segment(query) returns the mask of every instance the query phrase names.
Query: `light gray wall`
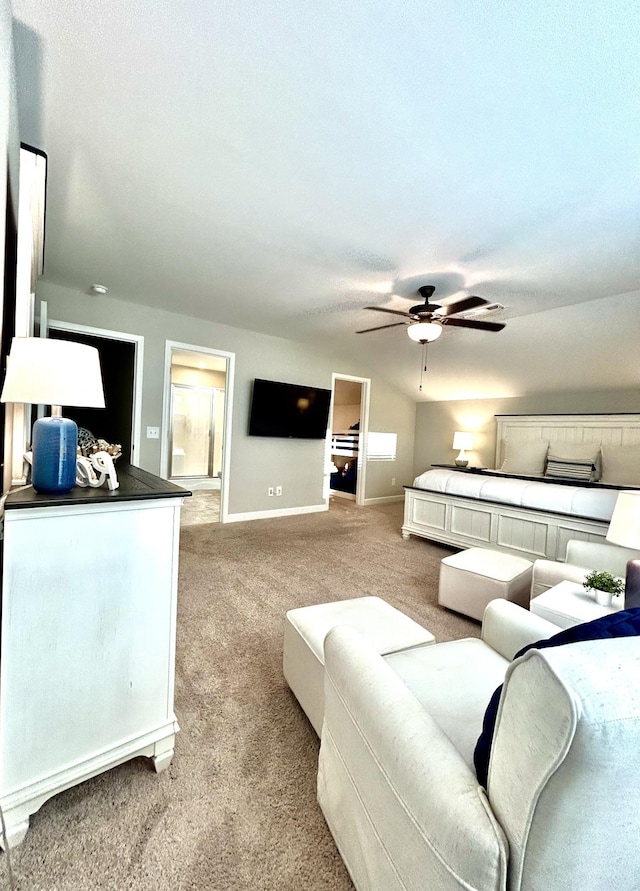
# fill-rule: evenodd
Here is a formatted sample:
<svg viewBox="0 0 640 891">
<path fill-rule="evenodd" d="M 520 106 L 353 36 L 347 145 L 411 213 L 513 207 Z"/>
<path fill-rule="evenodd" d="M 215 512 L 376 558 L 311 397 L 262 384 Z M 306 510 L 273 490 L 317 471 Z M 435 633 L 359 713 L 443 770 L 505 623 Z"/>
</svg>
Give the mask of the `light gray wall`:
<svg viewBox="0 0 640 891">
<path fill-rule="evenodd" d="M 146 426 L 162 426 L 163 384 L 166 339 L 235 353 L 236 358 L 231 447 L 230 497 L 229 510 L 230 514 L 323 505 L 323 483 L 325 464 L 325 441 L 286 440 L 251 437 L 247 435 L 251 387 L 254 378 L 259 377 L 330 388 L 332 372 L 371 377 L 370 429 L 398 433 L 398 453 L 396 462 L 371 462 L 367 470 L 366 498 L 376 498 L 401 494 L 402 485 L 411 481 L 413 470 L 413 439 L 415 427 L 415 404 L 368 369 L 311 346 L 142 306 L 108 297 L 96 297 L 40 280 L 37 291 L 38 299 L 47 301 L 50 319 L 144 336 L 144 367 L 142 410 L 143 439 L 138 464 L 151 472 L 160 474 L 160 441 L 145 439 Z M 267 496 L 268 486 L 283 486 L 283 495 L 277 498 Z"/>
<path fill-rule="evenodd" d="M 16 88 L 12 33 L 12 18 L 9 0 L 0 0 L 0 206 L 3 210 L 0 214 L 0 263 L 2 267 L 0 271 L 4 272 L 6 221 L 5 208 L 8 200 L 13 210 L 13 218 L 17 220 L 19 163 L 19 145 Z M 0 275 L 0 307 L 4 296 L 4 275 Z M 0 327 L 2 323 L 2 316 L 0 312 Z"/>
<path fill-rule="evenodd" d="M 2 257 L 0 261 L 4 265 L 5 224 L 6 222 L 4 209 L 6 205 L 7 193 L 7 179 L 10 120 L 10 93 L 12 58 L 11 27 L 11 15 L 8 0 L 1 0 L 0 5 L 0 205 L 2 209 L 0 216 L 0 244 L 2 248 Z M 4 287 L 4 274 L 0 279 L 0 299 L 3 295 Z M 0 314 L 0 326 L 2 318 Z"/>
<path fill-rule="evenodd" d="M 11 6 L 8 0 L 0 0 L 0 334 L 3 322 L 2 312 L 5 300 L 13 300 L 13 292 L 5 295 L 4 280 L 4 272 L 6 237 L 6 217 L 12 218 L 13 222 L 17 222 L 19 181 L 19 142 L 16 82 L 14 61 Z M 0 436 L 4 437 L 5 461 L 0 472 L 2 480 L 0 486 L 4 494 L 11 486 L 11 423 L 5 424 L 5 405 L 0 410 Z M 15 268 L 11 274 L 15 277 Z M 7 334 L 14 334 L 13 330 Z"/>
<path fill-rule="evenodd" d="M 396 461 L 367 461 L 366 478 L 366 497 L 376 497 L 376 493 L 383 495 L 396 495 L 403 496 L 403 485 L 410 485 L 415 475 L 413 471 L 413 458 L 416 405 L 407 401 L 395 390 L 388 386 L 385 392 L 385 398 L 372 398 L 377 386 L 372 384 L 372 395 L 369 422 L 369 432 L 398 433 Z M 409 425 L 413 425 L 411 436 L 411 449 L 408 449 L 403 432 Z M 395 486 L 391 483 L 395 478 Z"/>
<path fill-rule="evenodd" d="M 474 450 L 468 454 L 471 465 L 494 467 L 496 443 L 496 414 L 547 414 L 640 412 L 640 388 L 615 390 L 541 393 L 521 397 L 435 402 L 422 403 L 416 407 L 416 431 L 414 449 L 414 476 L 429 468 L 431 463 L 452 463 L 457 453 L 451 448 L 455 430 L 471 431 L 474 436 Z"/>
</svg>

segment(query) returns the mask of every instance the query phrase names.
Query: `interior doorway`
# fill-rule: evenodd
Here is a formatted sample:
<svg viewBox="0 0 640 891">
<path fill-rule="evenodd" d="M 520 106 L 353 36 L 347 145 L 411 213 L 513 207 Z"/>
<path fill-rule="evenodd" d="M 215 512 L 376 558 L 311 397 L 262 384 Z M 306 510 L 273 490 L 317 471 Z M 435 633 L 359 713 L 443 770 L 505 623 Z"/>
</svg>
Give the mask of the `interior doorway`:
<svg viewBox="0 0 640 891">
<path fill-rule="evenodd" d="M 334 373 L 332 377 L 332 390 L 331 427 L 329 463 L 330 471 L 329 496 L 353 500 L 359 505 L 364 504 L 366 487 L 366 454 L 369 417 L 369 401 L 370 379 Z"/>
<path fill-rule="evenodd" d="M 66 340 L 86 344 L 97 348 L 100 358 L 105 398 L 105 409 L 74 407 L 65 407 L 65 416 L 70 418 L 100 439 L 104 439 L 111 444 L 118 443 L 122 446 L 122 461 L 136 466 L 140 446 L 143 338 L 137 335 L 133 335 L 53 320 L 49 320 L 47 327 L 47 336 L 53 339 Z"/>
<path fill-rule="evenodd" d="M 231 394 L 233 383 L 233 354 L 209 348 L 168 341 L 166 345 L 163 432 L 161 451 L 161 466 L 166 477 L 192 491 L 194 495 L 185 506 L 183 520 L 187 523 L 226 521 L 228 510 L 228 477 Z"/>
</svg>

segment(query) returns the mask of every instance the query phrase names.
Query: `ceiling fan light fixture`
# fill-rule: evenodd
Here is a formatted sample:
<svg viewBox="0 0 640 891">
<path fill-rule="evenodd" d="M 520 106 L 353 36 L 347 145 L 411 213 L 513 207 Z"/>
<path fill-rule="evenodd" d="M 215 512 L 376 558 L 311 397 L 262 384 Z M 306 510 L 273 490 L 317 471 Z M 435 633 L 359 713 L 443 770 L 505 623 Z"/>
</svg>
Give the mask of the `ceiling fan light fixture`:
<svg viewBox="0 0 640 891">
<path fill-rule="evenodd" d="M 442 333 L 442 326 L 436 323 L 426 322 L 417 322 L 408 326 L 407 331 L 409 337 L 416 342 L 421 343 L 430 342 L 436 340 Z"/>
</svg>

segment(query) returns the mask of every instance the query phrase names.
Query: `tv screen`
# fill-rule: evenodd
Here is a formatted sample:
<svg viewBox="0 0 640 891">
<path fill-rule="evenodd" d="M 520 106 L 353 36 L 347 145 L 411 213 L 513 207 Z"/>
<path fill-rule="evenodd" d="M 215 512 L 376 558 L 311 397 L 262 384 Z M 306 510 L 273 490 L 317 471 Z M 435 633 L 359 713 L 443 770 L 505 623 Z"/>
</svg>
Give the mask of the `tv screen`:
<svg viewBox="0 0 640 891">
<path fill-rule="evenodd" d="M 330 390 L 260 379 L 254 379 L 249 426 L 249 435 L 271 437 L 311 439 L 325 439 L 327 431 L 331 394 Z"/>
</svg>

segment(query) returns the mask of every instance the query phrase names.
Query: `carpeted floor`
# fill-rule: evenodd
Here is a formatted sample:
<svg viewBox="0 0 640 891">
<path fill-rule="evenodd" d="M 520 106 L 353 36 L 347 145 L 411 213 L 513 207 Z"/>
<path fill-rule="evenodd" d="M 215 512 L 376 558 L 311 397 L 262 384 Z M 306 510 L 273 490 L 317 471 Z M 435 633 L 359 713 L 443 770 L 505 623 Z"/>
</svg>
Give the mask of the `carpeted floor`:
<svg viewBox="0 0 640 891">
<path fill-rule="evenodd" d="M 434 632 L 438 640 L 479 634 L 478 624 L 440 609 L 435 602 L 439 560 L 451 550 L 421 540 L 401 540 L 402 504 L 358 508 L 350 502 L 338 502 L 325 513 L 233 524 L 193 524 L 182 528 L 176 678 L 176 711 L 181 729 L 170 769 L 157 776 L 146 759 L 135 759 L 49 800 L 33 818 L 24 844 L 11 853 L 17 888 L 23 891 L 78 891 L 100 889 L 142 891 L 189 889 L 289 891 L 346 891 L 352 887 L 315 800 L 315 776 L 319 742 L 281 676 L 283 613 L 292 607 L 369 594 L 380 595 Z M 6 887 L 6 855 L 0 856 L 0 887 Z"/>
</svg>

